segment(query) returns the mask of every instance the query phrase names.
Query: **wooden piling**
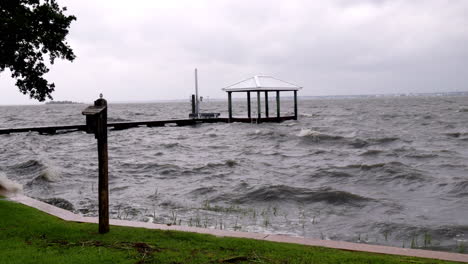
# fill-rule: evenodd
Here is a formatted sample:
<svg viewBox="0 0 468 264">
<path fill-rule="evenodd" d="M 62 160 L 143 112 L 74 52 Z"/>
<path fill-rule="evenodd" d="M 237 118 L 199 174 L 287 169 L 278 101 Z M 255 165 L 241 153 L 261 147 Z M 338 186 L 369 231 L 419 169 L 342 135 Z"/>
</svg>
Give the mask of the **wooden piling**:
<svg viewBox="0 0 468 264">
<path fill-rule="evenodd" d="M 228 106 L 229 116 L 228 120 L 229 118 L 229 123 L 231 122 L 232 118 L 232 92 L 228 92 Z"/>
<path fill-rule="evenodd" d="M 191 98 L 192 114 L 195 115 L 196 111 L 196 103 L 195 94 L 192 94 Z"/>
<path fill-rule="evenodd" d="M 269 111 L 268 96 L 268 91 L 265 91 L 265 117 L 268 118 L 269 116 Z"/>
<path fill-rule="evenodd" d="M 95 101 L 95 106 L 106 107 L 101 113 L 98 118 L 98 122 L 96 134 L 98 145 L 99 174 L 98 186 L 99 196 L 99 233 L 103 234 L 109 232 L 109 202 L 108 179 L 108 153 L 107 130 L 107 103 L 105 99 L 99 99 Z"/>
<path fill-rule="evenodd" d="M 247 107 L 248 119 L 251 119 L 251 99 L 250 92 L 251 91 L 247 92 Z"/>
<path fill-rule="evenodd" d="M 94 133 L 97 140 L 98 158 L 98 191 L 99 233 L 103 234 L 109 232 L 109 202 L 108 179 L 108 155 L 107 132 L 107 101 L 103 99 L 101 93 L 101 98 L 94 102 L 94 106 L 88 107 L 81 113 L 86 116 L 86 133 Z"/>
<path fill-rule="evenodd" d="M 297 96 L 297 92 L 295 89 L 294 94 L 294 120 L 297 120 L 298 114 L 298 109 Z"/>
<path fill-rule="evenodd" d="M 279 122 L 280 119 L 280 91 L 276 91 L 276 100 L 277 114 L 277 118 Z"/>
<path fill-rule="evenodd" d="M 258 111 L 257 116 L 257 123 L 260 123 L 261 121 L 261 100 L 260 91 L 257 91 L 257 113 Z"/>
</svg>

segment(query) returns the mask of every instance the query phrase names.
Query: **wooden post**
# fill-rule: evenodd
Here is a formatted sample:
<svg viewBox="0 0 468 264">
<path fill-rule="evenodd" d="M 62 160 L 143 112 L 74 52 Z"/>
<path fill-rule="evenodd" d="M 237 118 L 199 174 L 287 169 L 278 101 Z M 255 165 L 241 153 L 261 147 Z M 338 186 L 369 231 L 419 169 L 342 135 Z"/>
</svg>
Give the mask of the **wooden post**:
<svg viewBox="0 0 468 264">
<path fill-rule="evenodd" d="M 83 112 L 86 117 L 87 133 L 94 133 L 97 140 L 98 148 L 98 169 L 99 173 L 98 184 L 99 222 L 99 233 L 103 234 L 109 232 L 109 205 L 108 182 L 108 155 L 107 132 L 107 101 L 101 97 L 101 98 L 95 101 L 93 106 L 86 108 Z"/>
<path fill-rule="evenodd" d="M 248 91 L 247 94 L 247 109 L 248 119 L 251 120 L 251 100 L 250 91 Z"/>
<path fill-rule="evenodd" d="M 191 98 L 192 108 L 192 115 L 194 116 L 196 112 L 196 101 L 195 96 L 193 93 Z"/>
<path fill-rule="evenodd" d="M 260 123 L 261 121 L 261 102 L 260 91 L 257 91 L 257 106 L 258 110 L 257 108 L 258 113 L 257 114 L 257 123 Z"/>
<path fill-rule="evenodd" d="M 297 96 L 297 92 L 295 89 L 294 94 L 294 120 L 297 120 L 298 114 L 298 109 Z"/>
<path fill-rule="evenodd" d="M 277 114 L 277 118 L 279 122 L 280 120 L 280 91 L 276 91 L 276 98 Z"/>
<path fill-rule="evenodd" d="M 232 122 L 232 92 L 228 92 L 228 105 L 229 117 L 228 119 L 229 123 Z"/>
<path fill-rule="evenodd" d="M 106 108 L 99 114 L 97 122 L 96 139 L 97 137 L 98 149 L 99 173 L 98 187 L 99 197 L 99 233 L 103 234 L 109 232 L 109 215 L 108 180 L 108 154 L 107 131 L 107 104 L 106 100 L 101 98 L 95 101 L 95 106 L 102 107 Z"/>
<path fill-rule="evenodd" d="M 269 116 L 269 111 L 268 96 L 268 91 L 265 91 L 265 115 L 267 119 Z"/>
</svg>

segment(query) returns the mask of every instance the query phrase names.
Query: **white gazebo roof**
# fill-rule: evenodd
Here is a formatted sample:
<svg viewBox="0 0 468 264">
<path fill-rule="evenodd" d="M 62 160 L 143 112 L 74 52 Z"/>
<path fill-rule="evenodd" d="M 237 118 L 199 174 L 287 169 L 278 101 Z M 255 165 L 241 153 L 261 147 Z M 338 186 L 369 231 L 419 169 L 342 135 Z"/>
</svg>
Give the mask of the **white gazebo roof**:
<svg viewBox="0 0 468 264">
<path fill-rule="evenodd" d="M 237 92 L 258 91 L 296 91 L 301 89 L 302 87 L 270 76 L 260 75 L 256 75 L 252 77 L 229 86 L 222 89 L 227 92 Z"/>
</svg>

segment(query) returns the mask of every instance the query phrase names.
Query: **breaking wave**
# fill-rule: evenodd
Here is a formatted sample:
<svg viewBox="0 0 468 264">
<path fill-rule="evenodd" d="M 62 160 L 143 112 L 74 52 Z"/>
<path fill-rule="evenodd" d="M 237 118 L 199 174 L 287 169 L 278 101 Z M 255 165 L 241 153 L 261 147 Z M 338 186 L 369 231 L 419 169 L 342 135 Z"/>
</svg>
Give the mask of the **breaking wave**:
<svg viewBox="0 0 468 264">
<path fill-rule="evenodd" d="M 345 138 L 341 136 L 331 135 L 326 134 L 310 129 L 301 129 L 301 130 L 297 135 L 298 137 L 309 138 L 317 142 L 323 140 L 337 140 Z"/>
<path fill-rule="evenodd" d="M 5 174 L 0 172 L 0 195 L 6 196 L 17 193 L 21 192 L 23 188 L 21 184 L 14 182 L 7 178 Z"/>
</svg>

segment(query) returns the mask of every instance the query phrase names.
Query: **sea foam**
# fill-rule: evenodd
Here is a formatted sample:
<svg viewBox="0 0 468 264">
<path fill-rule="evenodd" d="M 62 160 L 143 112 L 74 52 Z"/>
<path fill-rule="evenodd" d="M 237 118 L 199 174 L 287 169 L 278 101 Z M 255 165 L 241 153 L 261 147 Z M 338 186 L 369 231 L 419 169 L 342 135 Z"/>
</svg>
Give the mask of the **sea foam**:
<svg viewBox="0 0 468 264">
<path fill-rule="evenodd" d="M 22 190 L 22 185 L 12 181 L 6 177 L 7 176 L 2 173 L 0 173 L 0 195 L 6 196 L 9 195 L 21 192 Z"/>
</svg>

